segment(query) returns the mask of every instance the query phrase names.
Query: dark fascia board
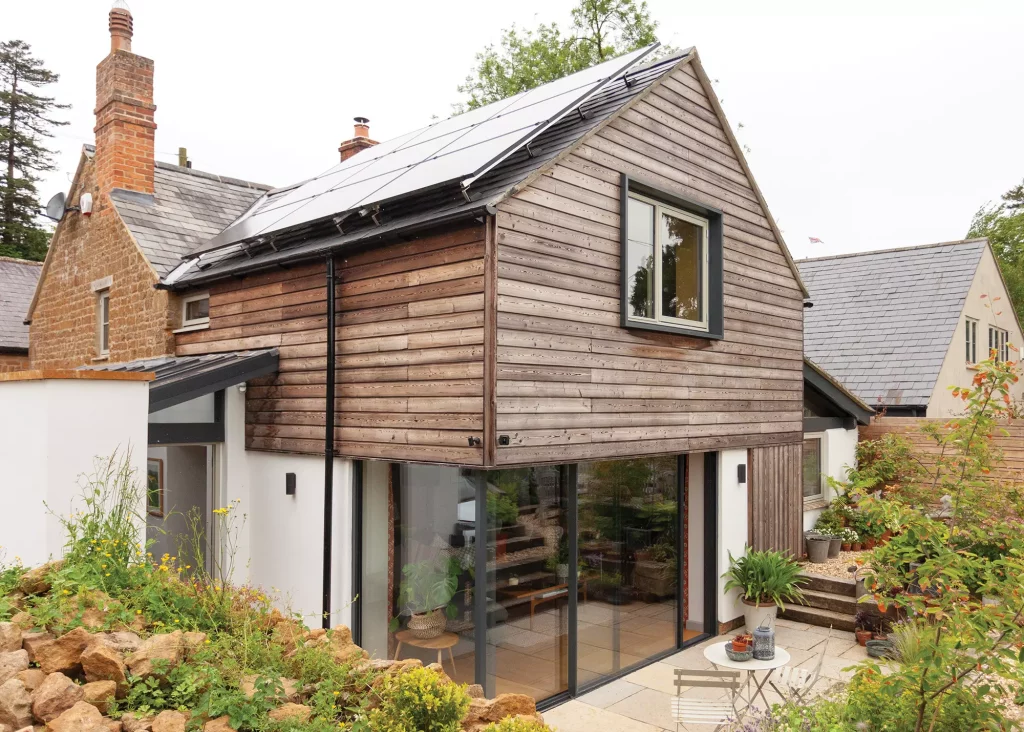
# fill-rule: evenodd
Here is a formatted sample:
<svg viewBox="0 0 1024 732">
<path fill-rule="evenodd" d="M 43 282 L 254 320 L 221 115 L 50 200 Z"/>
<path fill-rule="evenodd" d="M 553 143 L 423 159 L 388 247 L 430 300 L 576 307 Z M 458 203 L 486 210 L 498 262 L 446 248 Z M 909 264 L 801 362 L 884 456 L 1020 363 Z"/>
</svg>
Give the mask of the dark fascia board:
<svg viewBox="0 0 1024 732">
<path fill-rule="evenodd" d="M 811 365 L 805 361 L 803 368 L 803 375 L 805 383 L 811 386 L 831 402 L 839 409 L 853 418 L 860 424 L 865 425 L 869 424 L 874 411 L 863 407 L 837 387 L 828 379 L 824 377 Z"/>
<path fill-rule="evenodd" d="M 149 412 L 153 413 L 258 377 L 274 373 L 278 370 L 279 357 L 276 348 L 262 353 L 253 355 L 222 367 L 200 372 L 194 376 L 182 378 L 163 385 L 155 383 L 150 387 Z"/>
<path fill-rule="evenodd" d="M 29 351 L 28 347 L 0 346 L 0 354 L 28 355 Z"/>
<path fill-rule="evenodd" d="M 844 429 L 848 430 L 856 428 L 856 421 L 854 417 L 806 417 L 803 419 L 804 425 L 803 429 L 805 433 L 810 433 L 823 432 L 830 429 Z"/>
<path fill-rule="evenodd" d="M 620 326 L 626 329 L 649 330 L 708 340 L 720 340 L 724 338 L 723 250 L 724 246 L 723 215 L 722 211 L 696 200 L 684 197 L 643 180 L 621 173 L 620 190 Z M 706 218 L 709 222 L 708 323 L 708 331 L 658 323 L 642 323 L 628 318 L 628 279 L 625 275 L 628 230 L 627 211 L 629 191 L 634 191 Z"/>
</svg>

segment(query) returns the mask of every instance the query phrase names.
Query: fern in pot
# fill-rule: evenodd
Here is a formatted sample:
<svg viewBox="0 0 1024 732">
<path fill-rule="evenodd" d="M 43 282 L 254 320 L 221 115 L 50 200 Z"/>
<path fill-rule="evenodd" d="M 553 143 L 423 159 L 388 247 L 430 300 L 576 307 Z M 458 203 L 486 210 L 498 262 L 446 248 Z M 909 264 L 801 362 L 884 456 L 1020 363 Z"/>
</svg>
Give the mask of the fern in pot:
<svg viewBox="0 0 1024 732">
<path fill-rule="evenodd" d="M 784 602 L 802 602 L 803 596 L 800 586 L 807 581 L 800 576 L 800 566 L 787 554 L 772 550 L 760 551 L 748 549 L 742 557 L 735 558 L 729 553 L 730 567 L 722 576 L 726 578 L 725 591 L 736 589 L 742 593 L 745 623 L 748 631 L 765 623 L 766 618 L 773 629 L 778 611 L 784 608 Z"/>
<path fill-rule="evenodd" d="M 418 638 L 427 639 L 436 637 L 445 631 L 447 619 L 455 619 L 458 610 L 452 602 L 458 588 L 458 579 L 461 569 L 457 560 L 450 558 L 445 560 L 429 560 L 407 564 L 402 569 L 403 576 L 400 588 L 399 603 L 409 611 L 408 629 Z M 397 629 L 397 618 L 392 623 L 392 628 Z"/>
</svg>

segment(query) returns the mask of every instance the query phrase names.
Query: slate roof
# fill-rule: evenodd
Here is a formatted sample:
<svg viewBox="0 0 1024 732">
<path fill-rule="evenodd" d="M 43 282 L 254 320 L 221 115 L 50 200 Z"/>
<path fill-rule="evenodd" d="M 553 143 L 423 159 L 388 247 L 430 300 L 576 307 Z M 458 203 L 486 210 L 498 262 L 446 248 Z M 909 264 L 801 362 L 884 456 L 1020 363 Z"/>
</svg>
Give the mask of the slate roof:
<svg viewBox="0 0 1024 732">
<path fill-rule="evenodd" d="M 806 355 L 869 405 L 927 406 L 987 241 L 978 239 L 796 261 L 814 306 L 804 313 L 804 350 Z"/>
<path fill-rule="evenodd" d="M 29 347 L 29 327 L 24 323 L 42 268 L 42 262 L 37 262 L 4 257 L 0 257 L 0 351 L 27 351 Z"/>
<path fill-rule="evenodd" d="M 181 263 L 182 257 L 218 233 L 245 211 L 252 203 L 269 190 L 269 186 L 217 175 L 158 161 L 155 168 L 154 181 L 155 194 L 151 195 L 116 189 L 110 195 L 119 214 L 160 277 L 164 276 Z"/>
<path fill-rule="evenodd" d="M 292 263 L 322 257 L 326 252 L 357 243 L 379 240 L 401 231 L 407 233 L 421 227 L 435 226 L 445 221 L 470 218 L 481 213 L 510 189 L 569 147 L 648 88 L 690 54 L 689 49 L 679 55 L 637 67 L 628 73 L 628 84 L 621 76 L 582 106 L 584 115 L 569 114 L 530 143 L 528 151 L 522 148 L 476 182 L 470 189 L 472 201 L 466 201 L 458 185 L 427 192 L 415 192 L 383 207 L 379 225 L 375 225 L 368 216 L 345 227 L 347 232 L 342 234 L 328 221 L 319 229 L 308 229 L 288 239 L 278 239 L 272 248 L 268 243 L 256 248 L 249 244 L 235 245 L 203 256 L 201 268 L 193 267 L 165 281 L 168 286 L 177 289 L 193 287 L 231 275 L 272 268 L 285 261 Z M 256 211 L 275 195 L 288 189 L 279 189 L 270 194 L 252 208 Z"/>
</svg>

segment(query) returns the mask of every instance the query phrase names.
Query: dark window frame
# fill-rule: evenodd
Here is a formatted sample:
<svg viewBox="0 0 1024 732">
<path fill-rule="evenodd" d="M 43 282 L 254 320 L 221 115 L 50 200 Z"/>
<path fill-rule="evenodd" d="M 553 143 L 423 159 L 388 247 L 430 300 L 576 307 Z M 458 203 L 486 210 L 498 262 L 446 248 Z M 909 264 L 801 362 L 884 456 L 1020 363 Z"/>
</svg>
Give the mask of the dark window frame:
<svg viewBox="0 0 1024 732">
<path fill-rule="evenodd" d="M 723 215 L 721 211 L 689 198 L 684 197 L 622 173 L 620 183 L 620 324 L 625 329 L 654 331 L 706 339 L 719 340 L 724 338 L 723 255 Z M 659 322 L 649 322 L 632 319 L 629 314 L 629 283 L 626 271 L 628 248 L 628 205 L 630 191 L 708 220 L 707 330 Z"/>
</svg>

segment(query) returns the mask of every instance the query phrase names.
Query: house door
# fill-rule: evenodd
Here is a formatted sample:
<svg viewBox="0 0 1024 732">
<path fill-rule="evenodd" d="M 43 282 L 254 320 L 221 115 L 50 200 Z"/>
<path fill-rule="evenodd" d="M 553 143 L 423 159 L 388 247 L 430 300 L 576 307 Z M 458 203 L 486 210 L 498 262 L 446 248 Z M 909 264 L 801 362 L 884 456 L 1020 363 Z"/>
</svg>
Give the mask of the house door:
<svg viewBox="0 0 1024 732">
<path fill-rule="evenodd" d="M 149 446 L 147 454 L 147 521 L 146 538 L 154 558 L 159 559 L 166 554 L 174 558 L 178 567 L 203 567 L 209 571 L 210 512 L 213 505 L 215 466 L 215 446 L 198 444 Z"/>
</svg>

